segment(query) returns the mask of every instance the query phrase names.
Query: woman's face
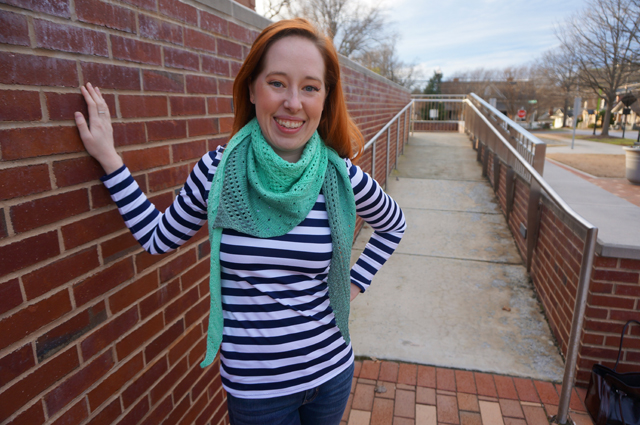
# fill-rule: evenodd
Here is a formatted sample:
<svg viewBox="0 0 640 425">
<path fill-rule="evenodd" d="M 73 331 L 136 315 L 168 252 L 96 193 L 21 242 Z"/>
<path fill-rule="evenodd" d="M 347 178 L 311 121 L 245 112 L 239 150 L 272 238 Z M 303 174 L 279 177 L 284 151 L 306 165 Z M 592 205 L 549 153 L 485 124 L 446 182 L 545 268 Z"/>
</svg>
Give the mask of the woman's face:
<svg viewBox="0 0 640 425">
<path fill-rule="evenodd" d="M 308 39 L 296 36 L 290 36 L 279 40 L 270 47 L 263 59 L 263 69 L 250 86 L 250 100 L 255 105 L 256 115 L 261 129 L 267 141 L 278 155 L 289 162 L 298 162 L 305 145 L 318 127 L 327 93 L 324 82 L 325 66 L 322 56 L 316 46 Z"/>
</svg>

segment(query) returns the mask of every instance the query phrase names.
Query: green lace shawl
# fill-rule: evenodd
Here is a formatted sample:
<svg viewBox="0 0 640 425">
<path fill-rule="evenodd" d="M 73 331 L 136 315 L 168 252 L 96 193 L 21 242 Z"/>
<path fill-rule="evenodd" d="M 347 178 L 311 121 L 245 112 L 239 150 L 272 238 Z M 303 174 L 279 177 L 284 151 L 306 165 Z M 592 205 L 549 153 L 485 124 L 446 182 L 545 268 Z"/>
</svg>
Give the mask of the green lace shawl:
<svg viewBox="0 0 640 425">
<path fill-rule="evenodd" d="M 279 157 L 264 138 L 255 117 L 229 141 L 213 179 L 208 200 L 208 220 L 211 250 L 210 283 L 210 312 L 206 355 L 200 367 L 206 367 L 213 362 L 221 344 L 223 324 L 220 277 L 220 244 L 223 227 L 261 238 L 267 238 L 285 235 L 304 220 L 316 202 L 321 189 L 324 194 L 332 238 L 332 257 L 327 280 L 330 304 L 334 312 L 337 326 L 346 342 L 350 341 L 348 327 L 350 300 L 350 256 L 356 219 L 355 202 L 347 168 L 342 158 L 332 149 L 327 147 L 316 131 L 307 143 L 299 161 L 293 164 Z"/>
</svg>

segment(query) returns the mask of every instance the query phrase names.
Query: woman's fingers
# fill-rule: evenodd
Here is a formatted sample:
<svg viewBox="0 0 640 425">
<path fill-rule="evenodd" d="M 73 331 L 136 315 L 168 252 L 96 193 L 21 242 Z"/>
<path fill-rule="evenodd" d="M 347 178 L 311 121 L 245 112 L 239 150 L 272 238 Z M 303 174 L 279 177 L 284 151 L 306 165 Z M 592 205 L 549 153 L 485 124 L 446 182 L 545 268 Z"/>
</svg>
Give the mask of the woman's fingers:
<svg viewBox="0 0 640 425">
<path fill-rule="evenodd" d="M 95 139 L 89 129 L 88 125 L 84 117 L 81 112 L 75 112 L 74 116 L 81 138 L 86 147 Z"/>
</svg>

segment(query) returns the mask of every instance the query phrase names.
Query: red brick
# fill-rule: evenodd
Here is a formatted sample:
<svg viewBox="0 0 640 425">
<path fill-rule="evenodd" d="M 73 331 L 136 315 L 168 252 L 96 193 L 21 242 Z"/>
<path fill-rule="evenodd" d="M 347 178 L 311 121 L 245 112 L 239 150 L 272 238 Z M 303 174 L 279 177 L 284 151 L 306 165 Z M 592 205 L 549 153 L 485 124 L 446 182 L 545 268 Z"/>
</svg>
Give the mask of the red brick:
<svg viewBox="0 0 640 425">
<path fill-rule="evenodd" d="M 108 191 L 102 183 L 94 185 L 90 187 L 91 198 L 91 206 L 92 210 L 98 209 L 104 207 L 113 205 L 110 195 Z"/>
<path fill-rule="evenodd" d="M 68 291 L 61 291 L 49 297 L 29 306 L 0 321 L 0 348 L 4 348 L 20 340 L 28 335 L 68 313 L 71 309 L 71 302 Z"/>
<path fill-rule="evenodd" d="M 383 361 L 381 365 L 380 371 L 378 379 L 382 381 L 391 382 L 398 382 L 398 374 L 399 364 L 394 362 Z"/>
<path fill-rule="evenodd" d="M 598 255 L 594 255 L 594 266 L 598 268 L 602 267 L 605 268 L 616 268 L 618 263 L 618 258 L 602 257 Z"/>
<path fill-rule="evenodd" d="M 34 19 L 34 27 L 37 47 L 53 50 L 108 57 L 107 37 L 105 33 L 74 26 L 55 23 L 50 21 Z"/>
<path fill-rule="evenodd" d="M 109 371 L 115 365 L 111 351 L 106 351 L 105 353 L 77 372 L 72 376 L 66 379 L 55 389 L 45 396 L 44 400 L 47 407 L 48 412 L 52 415 L 58 412 L 72 400 L 91 386 Z"/>
<path fill-rule="evenodd" d="M 113 56 L 116 59 L 140 63 L 156 65 L 161 65 L 162 61 L 161 54 L 161 47 L 155 44 L 139 41 L 138 40 L 111 35 L 111 40 Z"/>
<path fill-rule="evenodd" d="M 148 96 L 126 95 L 120 95 L 119 97 L 121 114 L 123 118 L 144 117 L 162 117 L 168 115 L 167 96 Z"/>
<path fill-rule="evenodd" d="M 140 35 L 146 38 L 157 40 L 166 41 L 175 44 L 183 44 L 183 28 L 181 26 L 143 14 L 139 14 L 139 19 Z"/>
<path fill-rule="evenodd" d="M 78 306 L 82 305 L 102 295 L 108 291 L 114 288 L 133 277 L 134 272 L 131 258 L 127 258 L 92 276 L 74 285 L 73 290 L 75 299 Z"/>
<path fill-rule="evenodd" d="M 154 406 L 154 410 L 148 415 L 146 419 L 141 425 L 147 425 L 158 424 L 162 422 L 172 411 L 173 405 L 171 397 L 168 397 L 158 405 L 154 405 L 153 401 L 151 402 Z"/>
<path fill-rule="evenodd" d="M 2 156 L 4 161 L 43 156 L 84 151 L 84 147 L 81 141 L 78 130 L 75 126 L 43 127 L 31 127 L 0 130 L 0 145 L 2 149 Z"/>
<path fill-rule="evenodd" d="M 529 379 L 517 378 L 513 378 L 514 383 L 520 400 L 525 401 L 531 402 L 540 403 L 540 399 L 534 386 L 532 381 Z"/>
<path fill-rule="evenodd" d="M 491 397 L 497 397 L 497 393 L 492 374 L 478 373 L 474 373 L 476 385 L 478 395 L 481 395 Z"/>
<path fill-rule="evenodd" d="M 38 235 L 0 247 L 0 277 L 4 276 L 10 273 L 27 267 L 56 256 L 60 253 L 59 241 L 58 240 L 57 231 L 50 232 Z"/>
<path fill-rule="evenodd" d="M 174 116 L 197 115 L 202 115 L 206 114 L 206 110 L 205 99 L 201 97 L 175 96 L 169 97 L 171 108 L 171 115 Z"/>
<path fill-rule="evenodd" d="M 40 227 L 44 225 L 49 224 L 89 211 L 89 204 L 88 191 L 85 189 L 71 191 L 38 199 L 11 207 L 10 212 L 11 219 L 16 233 L 20 233 Z"/>
<path fill-rule="evenodd" d="M 202 55 L 202 68 L 203 72 L 224 76 L 230 76 L 229 67 L 229 61 L 224 59 L 218 58 L 217 57 Z"/>
<path fill-rule="evenodd" d="M 104 263 L 106 264 L 118 259 L 129 253 L 131 253 L 141 248 L 139 244 L 131 234 L 129 231 L 121 235 L 106 241 L 101 244 L 102 255 L 104 259 Z"/>
<path fill-rule="evenodd" d="M 229 29 L 229 36 L 237 40 L 247 44 L 251 44 L 253 42 L 253 38 L 251 32 L 248 28 L 241 26 L 230 21 L 228 25 Z"/>
<path fill-rule="evenodd" d="M 0 83 L 7 84 L 13 84 L 43 86 L 51 86 L 78 87 L 79 82 L 75 61 L 41 56 L 27 55 L 5 52 L 0 52 Z"/>
<path fill-rule="evenodd" d="M 99 63 L 95 63 L 81 62 L 82 71 L 85 82 L 89 82 L 98 87 L 120 90 L 140 90 L 139 68 L 135 68 Z"/>
<path fill-rule="evenodd" d="M 150 273 L 125 286 L 122 290 L 109 297 L 109 303 L 111 311 L 115 313 L 137 302 L 145 296 L 158 288 L 158 282 L 157 273 Z"/>
<path fill-rule="evenodd" d="M 146 363 L 148 363 L 162 352 L 182 334 L 184 330 L 184 324 L 182 319 L 171 326 L 167 328 L 164 332 L 148 344 L 144 350 Z"/>
<path fill-rule="evenodd" d="M 452 396 L 443 395 L 437 394 L 437 416 L 438 422 L 441 422 L 451 424 L 459 424 L 458 410 L 456 397 Z"/>
<path fill-rule="evenodd" d="M 53 355 L 100 324 L 104 322 L 107 318 L 106 306 L 103 301 L 65 320 L 65 323 L 60 324 L 43 335 L 37 338 L 36 343 L 36 354 L 39 362 Z"/>
<path fill-rule="evenodd" d="M 30 44 L 28 25 L 26 16 L 17 14 L 2 10 L 0 13 L 0 43 L 27 46 L 31 45 Z"/>
<path fill-rule="evenodd" d="M 122 218 L 117 210 L 112 210 L 104 213 L 89 217 L 62 227 L 62 235 L 66 249 L 71 249 L 86 243 L 94 241 L 99 238 L 125 228 Z"/>
<path fill-rule="evenodd" d="M 202 32 L 186 28 L 185 31 L 185 46 L 198 50 L 209 51 L 207 52 L 216 53 L 216 38 L 212 36 Z"/>
<path fill-rule="evenodd" d="M 42 116 L 39 93 L 34 91 L 12 90 L 0 90 L 0 121 L 37 121 L 41 120 Z M 2 11 L 0 11 L 0 29 L 2 24 Z M 0 33 L 0 43 L 2 37 Z"/>
<path fill-rule="evenodd" d="M 196 326 L 188 332 L 170 349 L 169 354 L 169 364 L 172 365 L 176 364 L 200 339 L 204 340 L 202 332 L 200 326 Z M 212 369 L 211 372 L 218 373 L 218 371 Z M 193 394 L 193 397 L 197 397 L 199 395 Z"/>
<path fill-rule="evenodd" d="M 597 269 L 593 271 L 592 280 L 601 281 L 608 281 L 628 283 L 638 283 L 640 279 L 640 273 L 636 272 L 615 271 L 611 270 L 599 270 Z"/>
<path fill-rule="evenodd" d="M 628 309 L 630 310 L 634 308 L 635 300 L 630 298 L 618 297 L 606 296 L 590 294 L 589 299 L 589 304 L 597 306 L 617 308 Z"/>
<path fill-rule="evenodd" d="M 185 138 L 186 136 L 186 121 L 182 120 L 172 120 L 170 121 L 155 121 L 147 123 L 148 137 L 149 141 L 156 141 L 172 139 Z M 164 165 L 168 164 L 168 150 L 166 150 L 166 161 L 158 165 Z M 150 152 L 150 149 L 146 150 Z"/>
<path fill-rule="evenodd" d="M 189 366 L 199 365 L 204 359 L 206 348 L 206 339 L 202 339 L 199 343 L 198 342 L 190 352 L 188 356 Z M 207 310 L 208 313 L 208 307 Z"/>
<path fill-rule="evenodd" d="M 203 261 L 182 275 L 181 279 L 182 287 L 183 291 L 195 284 L 202 281 L 202 279 L 207 278 L 209 274 L 209 261 Z"/>
<path fill-rule="evenodd" d="M 218 133 L 218 123 L 216 118 L 202 118 L 200 119 L 192 119 L 188 121 L 189 133 L 189 137 L 192 137 L 206 135 L 213 135 Z"/>
<path fill-rule="evenodd" d="M 113 401 L 97 414 L 95 414 L 91 420 L 86 425 L 112 425 L 117 417 L 122 413 L 120 400 L 121 399 L 117 398 Z"/>
<path fill-rule="evenodd" d="M 150 339 L 163 330 L 164 324 L 162 314 L 159 314 L 154 317 L 136 329 L 126 336 L 120 341 L 116 343 L 116 351 L 119 359 L 123 359 L 136 350 L 141 347 Z"/>
<path fill-rule="evenodd" d="M 220 133 L 229 133 L 232 129 L 233 122 L 234 118 L 232 117 L 220 117 L 219 120 Z"/>
<path fill-rule="evenodd" d="M 54 121 L 59 120 L 74 120 L 74 112 L 81 112 L 85 118 L 88 117 L 88 109 L 85 100 L 81 93 L 57 93 L 50 92 L 45 93 L 49 119 Z M 116 111 L 115 102 L 115 95 L 111 94 L 102 94 L 110 111 Z"/>
<path fill-rule="evenodd" d="M 180 425 L 187 425 L 194 424 L 197 417 L 209 404 L 206 395 L 194 402 L 187 412 L 180 421 Z"/>
<path fill-rule="evenodd" d="M 534 385 L 536 389 L 541 401 L 546 405 L 559 405 L 559 398 L 554 386 L 552 383 L 540 381 L 534 381 Z"/>
<path fill-rule="evenodd" d="M 477 393 L 475 385 L 475 381 L 472 372 L 457 370 L 455 372 L 455 377 L 457 392 L 467 393 L 471 394 L 475 394 Z"/>
<path fill-rule="evenodd" d="M 96 0 L 75 0 L 75 9 L 77 17 L 81 21 L 90 23 L 131 33 L 135 33 L 136 27 L 135 12 L 131 10 L 107 3 Z"/>
<path fill-rule="evenodd" d="M 625 285 L 618 284 L 616 287 L 615 294 L 617 295 L 635 297 L 640 297 L 640 286 L 636 285 Z"/>
<path fill-rule="evenodd" d="M 360 410 L 371 411 L 373 404 L 374 396 L 374 392 L 375 386 L 358 383 L 356 386 L 351 407 L 353 409 Z"/>
<path fill-rule="evenodd" d="M 169 425 L 173 425 L 177 424 L 180 418 L 185 414 L 188 409 L 190 405 L 190 397 L 185 397 L 178 403 L 177 401 L 173 410 L 163 423 Z M 217 422 L 212 422 L 215 423 Z"/>
<path fill-rule="evenodd" d="M 158 0 L 158 7 L 160 12 L 168 16 L 193 25 L 197 25 L 198 19 L 198 13 L 197 9 L 193 7 L 176 0 Z"/>
<path fill-rule="evenodd" d="M 152 255 L 145 251 L 143 251 L 135 255 L 136 271 L 140 272 L 145 270 L 164 259 L 164 255 Z M 172 200 L 171 194 L 165 194 L 159 196 L 168 196 L 170 199 L 169 204 Z M 162 211 L 155 202 L 151 202 L 161 211 Z"/>
<path fill-rule="evenodd" d="M 240 69 L 242 64 L 238 62 L 231 62 L 231 77 L 234 78 L 238 75 Z M 352 117 L 354 116 L 352 111 Z"/>
<path fill-rule="evenodd" d="M 185 376 L 188 370 L 186 360 L 184 359 L 178 363 L 151 389 L 150 394 L 152 404 L 156 404 L 183 376 Z"/>
<path fill-rule="evenodd" d="M 497 390 L 497 397 L 504 399 L 511 399 L 518 400 L 518 395 L 515 386 L 511 377 L 495 375 L 494 377 L 495 383 Z"/>
<path fill-rule="evenodd" d="M 78 425 L 85 420 L 88 416 L 88 412 L 86 403 L 84 399 L 82 399 L 69 409 L 54 421 L 51 425 Z"/>
<path fill-rule="evenodd" d="M 221 39 L 217 39 L 218 55 L 234 58 L 239 60 L 243 60 L 242 45 L 227 40 Z"/>
<path fill-rule="evenodd" d="M 636 270 L 640 270 L 640 260 L 626 259 L 620 259 L 620 269 Z"/>
<path fill-rule="evenodd" d="M 0 399 L 0 421 L 3 421 L 40 393 L 45 390 L 57 381 L 64 377 L 79 366 L 79 361 L 76 348 L 72 348 L 39 366 L 35 371 L 14 384 L 10 387 L 3 388 L 3 395 Z"/>
<path fill-rule="evenodd" d="M 156 4 L 156 0 L 123 0 L 123 2 L 151 11 L 156 12 L 157 7 Z"/>
<path fill-rule="evenodd" d="M 34 271 L 22 277 L 25 291 L 28 299 L 30 300 L 42 295 L 58 287 L 79 276 L 99 267 L 98 253 L 96 247 L 92 247 L 57 261 L 44 267 Z"/>
<path fill-rule="evenodd" d="M 8 4 L 31 11 L 35 11 L 66 18 L 70 18 L 69 6 L 68 1 L 64 0 L 4 0 L 1 2 Z"/>
<path fill-rule="evenodd" d="M 234 80 L 220 79 L 218 80 L 218 84 L 219 94 L 222 95 L 229 95 L 229 96 L 233 95 L 233 90 Z"/>
<path fill-rule="evenodd" d="M 80 345 L 81 347 L 83 358 L 87 359 L 92 357 L 110 345 L 122 335 L 126 333 L 134 327 L 138 322 L 139 318 L 137 308 L 134 307 L 115 318 L 110 318 L 110 321 L 105 324 L 83 340 Z"/>
<path fill-rule="evenodd" d="M 27 344 L 6 355 L 2 358 L 0 358 L 0 386 L 4 387 L 14 379 L 36 366 L 33 354 L 31 344 Z"/>
<path fill-rule="evenodd" d="M 5 210 L 0 208 L 0 239 L 5 239 L 8 235 L 8 231 L 5 216 L 4 211 Z"/>
<path fill-rule="evenodd" d="M 200 10 L 200 27 L 205 30 L 211 32 L 223 35 L 228 35 L 228 22 L 225 20 L 219 17 L 204 11 Z"/>
<path fill-rule="evenodd" d="M 191 368 L 188 374 L 181 378 L 180 382 L 176 386 L 173 392 L 173 396 L 174 400 L 180 400 L 186 394 L 193 389 L 194 384 L 193 383 L 200 379 L 204 373 L 204 369 L 198 366 Z"/>
<path fill-rule="evenodd" d="M 172 187 L 181 186 L 183 185 L 190 172 L 190 168 L 187 164 L 182 166 L 174 167 L 165 169 L 150 173 L 148 177 L 149 179 L 149 188 L 150 192 L 154 192 Z"/>
<path fill-rule="evenodd" d="M 198 288 L 195 287 L 185 293 L 166 307 L 165 312 L 165 323 L 170 323 L 176 319 L 183 314 L 190 306 L 195 305 L 199 298 L 198 292 Z"/>
<path fill-rule="evenodd" d="M 162 146 L 160 147 L 143 149 L 143 150 L 128 151 L 123 153 L 124 162 L 128 165 L 129 169 L 133 172 L 154 168 L 169 164 L 170 160 L 169 153 L 169 146 Z"/>
<path fill-rule="evenodd" d="M 216 79 L 211 77 L 198 76 L 194 75 L 187 75 L 186 78 L 187 92 L 189 93 L 218 94 Z"/>
<path fill-rule="evenodd" d="M 424 387 L 436 388 L 436 372 L 434 367 L 430 366 L 421 366 L 421 364 L 418 368 L 418 372 L 417 385 Z"/>
<path fill-rule="evenodd" d="M 7 424 L 12 425 L 39 425 L 44 424 L 45 421 L 43 404 L 41 400 L 38 400 L 37 402 L 23 412 L 17 416 L 10 422 Z"/>
<path fill-rule="evenodd" d="M 410 385 L 414 386 L 417 385 L 417 366 L 415 365 L 404 363 L 399 364 L 398 378 L 397 383 L 401 384 Z"/>
<path fill-rule="evenodd" d="M 0 284 L 0 314 L 3 314 L 12 309 L 22 304 L 23 300 L 22 295 L 20 289 L 19 281 L 17 278 Z"/>
<path fill-rule="evenodd" d="M 0 170 L 0 200 L 5 200 L 50 190 L 51 186 L 48 168 L 46 164 L 9 168 Z"/>
<path fill-rule="evenodd" d="M 209 97 L 211 98 L 207 98 L 208 110 L 208 114 L 215 114 L 232 113 L 233 111 L 231 98 Z"/>
<path fill-rule="evenodd" d="M 201 319 L 209 312 L 210 302 L 208 296 L 201 301 L 190 309 L 185 316 L 185 322 L 186 326 L 190 326 L 194 323 Z M 208 286 L 208 279 L 207 284 Z"/>
<path fill-rule="evenodd" d="M 189 52 L 185 50 L 171 48 L 164 46 L 164 59 L 166 67 L 184 69 L 188 70 L 199 71 L 200 67 L 199 57 L 197 54 Z"/>
<path fill-rule="evenodd" d="M 158 381 L 168 370 L 167 362 L 165 358 L 162 359 L 146 369 L 144 373 L 132 382 L 122 393 L 122 398 L 125 409 L 134 404 L 139 397 L 150 389 L 152 385 Z"/>
<path fill-rule="evenodd" d="M 128 123 L 114 123 L 113 125 L 115 146 L 125 146 L 146 143 L 146 136 L 144 123 L 136 122 L 130 122 Z"/>
<path fill-rule="evenodd" d="M 436 367 L 436 377 L 437 389 L 451 391 L 455 392 L 456 388 L 455 375 L 453 369 L 448 369 Z"/>
<path fill-rule="evenodd" d="M 359 377 L 365 379 L 377 380 L 379 375 L 380 367 L 380 362 L 376 362 L 368 360 L 363 361 Z"/>
<path fill-rule="evenodd" d="M 175 92 L 180 93 L 184 92 L 184 77 L 180 74 L 154 70 L 143 70 L 143 87 L 145 91 Z"/>
<path fill-rule="evenodd" d="M 65 187 L 92 181 L 97 180 L 105 174 L 101 166 L 94 158 L 86 156 L 62 161 L 53 162 L 53 169 L 56 181 L 57 187 Z"/>
<path fill-rule="evenodd" d="M 127 413 L 116 425 L 121 425 L 136 424 L 140 423 L 143 418 L 149 410 L 150 406 L 147 398 L 143 398 L 140 402 Z"/>
</svg>

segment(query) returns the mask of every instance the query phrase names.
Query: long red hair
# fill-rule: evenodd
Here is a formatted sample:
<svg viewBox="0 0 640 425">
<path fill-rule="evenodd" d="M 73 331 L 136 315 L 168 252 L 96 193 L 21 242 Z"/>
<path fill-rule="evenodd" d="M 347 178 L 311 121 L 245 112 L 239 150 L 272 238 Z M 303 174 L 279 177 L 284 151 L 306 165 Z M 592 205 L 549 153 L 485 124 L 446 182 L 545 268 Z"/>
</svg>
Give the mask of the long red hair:
<svg viewBox="0 0 640 425">
<path fill-rule="evenodd" d="M 299 36 L 308 39 L 314 43 L 323 57 L 325 66 L 325 83 L 328 94 L 317 130 L 326 145 L 334 149 L 342 158 L 352 158 L 361 154 L 364 144 L 364 137 L 348 113 L 341 85 L 339 60 L 338 55 L 331 41 L 308 21 L 301 18 L 297 18 L 289 20 L 283 20 L 272 24 L 263 30 L 254 42 L 250 51 L 235 79 L 233 89 L 233 98 L 235 113 L 231 137 L 256 116 L 255 107 L 251 102 L 249 87 L 262 70 L 263 60 L 268 50 L 273 43 L 288 36 Z"/>
</svg>

